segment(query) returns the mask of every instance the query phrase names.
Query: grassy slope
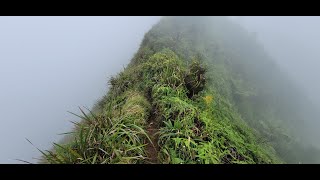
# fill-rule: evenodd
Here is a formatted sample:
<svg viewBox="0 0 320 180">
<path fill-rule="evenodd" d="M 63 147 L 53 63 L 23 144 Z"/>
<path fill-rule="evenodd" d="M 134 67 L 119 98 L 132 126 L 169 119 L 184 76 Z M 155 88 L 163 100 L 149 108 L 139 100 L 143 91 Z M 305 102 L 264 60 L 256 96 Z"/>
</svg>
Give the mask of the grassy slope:
<svg viewBox="0 0 320 180">
<path fill-rule="evenodd" d="M 273 101 L 284 94 L 278 89 L 267 89 L 267 84 L 272 82 L 265 75 L 252 77 L 253 74 L 270 73 L 264 71 L 267 67 L 277 75 L 281 75 L 272 62 L 264 53 L 256 42 L 244 31 L 236 25 L 223 18 L 189 17 L 165 17 L 146 34 L 140 48 L 126 69 L 110 80 L 111 87 L 107 95 L 98 102 L 95 108 L 95 113 L 87 112 L 82 112 L 82 122 L 76 124 L 78 128 L 74 135 L 75 139 L 66 145 L 56 145 L 54 152 L 49 151 L 44 153 L 45 159 L 50 163 L 150 163 L 147 145 L 153 142 L 149 137 L 154 135 L 147 131 L 148 123 L 155 123 L 159 125 L 157 136 L 158 148 L 158 163 L 279 163 L 288 162 L 292 157 L 286 157 L 284 152 L 293 146 L 287 144 L 283 145 L 289 137 L 283 129 L 277 130 L 273 125 L 277 123 L 281 126 L 284 121 L 276 121 L 280 119 L 290 119 L 285 114 L 289 108 L 279 111 L 273 105 L 278 104 Z M 277 136 L 277 140 L 272 140 L 273 136 Z M 234 28 L 236 32 L 228 32 Z"/>
</svg>

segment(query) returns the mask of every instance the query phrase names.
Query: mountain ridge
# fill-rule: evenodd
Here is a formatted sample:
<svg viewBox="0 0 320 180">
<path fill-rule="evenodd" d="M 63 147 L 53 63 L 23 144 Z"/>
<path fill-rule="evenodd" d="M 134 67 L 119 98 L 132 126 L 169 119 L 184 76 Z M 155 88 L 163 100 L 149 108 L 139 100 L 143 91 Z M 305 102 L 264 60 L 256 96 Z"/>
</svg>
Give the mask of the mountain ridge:
<svg viewBox="0 0 320 180">
<path fill-rule="evenodd" d="M 78 128 L 75 132 L 74 140 L 64 145 L 55 144 L 55 152 L 43 153 L 45 159 L 50 163 L 160 163 L 168 164 L 227 163 L 309 163 L 317 160 L 306 156 L 304 148 L 297 139 L 296 135 L 292 132 L 297 125 L 301 125 L 301 135 L 303 132 L 302 113 L 301 94 L 292 82 L 286 77 L 253 36 L 243 28 L 224 17 L 163 17 L 150 31 L 146 33 L 138 51 L 134 56 L 128 66 L 116 76 L 109 80 L 110 88 L 108 92 L 97 104 L 93 110 L 86 113 L 81 109 L 80 118 L 84 120 L 79 123 L 75 123 Z M 319 153 L 317 149 L 311 147 L 314 156 Z"/>
</svg>

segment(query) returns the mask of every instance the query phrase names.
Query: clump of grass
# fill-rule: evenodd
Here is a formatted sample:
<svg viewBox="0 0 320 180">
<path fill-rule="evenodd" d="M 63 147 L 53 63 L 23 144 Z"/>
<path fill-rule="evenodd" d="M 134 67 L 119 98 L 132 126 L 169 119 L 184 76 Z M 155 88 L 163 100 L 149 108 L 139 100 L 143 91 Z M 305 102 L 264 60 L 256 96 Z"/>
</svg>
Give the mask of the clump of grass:
<svg viewBox="0 0 320 180">
<path fill-rule="evenodd" d="M 146 123 L 146 121 L 149 117 L 151 106 L 147 99 L 136 91 L 129 91 L 124 95 L 127 97 L 126 102 L 123 106 L 122 109 L 122 116 L 124 116 L 130 118 L 131 118 L 132 122 L 143 127 Z"/>
<path fill-rule="evenodd" d="M 116 112 L 110 113 L 106 112 L 101 114 L 95 114 L 90 111 L 88 115 L 80 108 L 82 115 L 76 115 L 83 120 L 81 123 L 74 123 L 79 129 L 76 133 L 75 139 L 68 144 L 64 145 L 54 144 L 54 151 L 43 152 L 45 159 L 50 163 L 74 163 L 79 164 L 90 163 L 94 164 L 97 163 L 101 164 L 118 163 L 124 164 L 129 163 L 142 163 L 145 158 L 146 160 L 146 153 L 144 148 L 146 141 L 151 141 L 144 129 L 145 121 L 149 113 L 150 106 L 143 96 L 138 93 L 133 91 L 129 91 L 124 94 L 124 102 L 121 107 L 115 106 L 107 106 Z M 114 105 L 115 101 L 109 104 Z"/>
<path fill-rule="evenodd" d="M 185 81 L 186 87 L 188 90 L 189 91 L 188 96 L 190 98 L 204 89 L 206 81 L 206 79 L 205 75 L 206 69 L 201 65 L 199 60 L 194 59 L 188 69 L 188 71 L 185 77 Z"/>
</svg>

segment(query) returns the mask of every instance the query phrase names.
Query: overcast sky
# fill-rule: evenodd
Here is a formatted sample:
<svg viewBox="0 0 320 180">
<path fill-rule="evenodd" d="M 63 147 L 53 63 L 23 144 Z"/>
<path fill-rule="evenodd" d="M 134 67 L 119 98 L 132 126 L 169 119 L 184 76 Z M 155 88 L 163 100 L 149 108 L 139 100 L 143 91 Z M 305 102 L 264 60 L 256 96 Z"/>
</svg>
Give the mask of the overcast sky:
<svg viewBox="0 0 320 180">
<path fill-rule="evenodd" d="M 90 108 L 97 100 L 105 94 L 107 87 L 107 81 L 110 76 L 117 73 L 126 65 L 137 50 L 144 35 L 160 17 L 0 17 L 0 140 L 1 144 L 0 153 L 0 163 L 20 163 L 15 158 L 35 162 L 31 157 L 39 157 L 40 153 L 24 139 L 29 138 L 39 149 L 50 149 L 51 143 L 63 137 L 56 134 L 67 132 L 74 126 L 69 121 L 78 119 L 66 111 L 78 112 L 77 106 L 86 106 Z"/>
</svg>

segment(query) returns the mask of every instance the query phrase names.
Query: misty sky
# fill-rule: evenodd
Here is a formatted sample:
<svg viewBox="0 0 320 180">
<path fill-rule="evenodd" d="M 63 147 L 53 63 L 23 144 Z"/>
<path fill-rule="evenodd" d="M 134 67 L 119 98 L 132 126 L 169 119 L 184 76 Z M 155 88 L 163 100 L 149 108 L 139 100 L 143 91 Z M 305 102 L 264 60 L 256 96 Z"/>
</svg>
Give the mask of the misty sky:
<svg viewBox="0 0 320 180">
<path fill-rule="evenodd" d="M 78 106 L 85 106 L 89 108 L 101 97 L 105 94 L 107 87 L 107 81 L 110 76 L 117 73 L 126 65 L 137 50 L 144 35 L 160 17 L 0 17 L 0 125 L 0 163 L 21 163 L 12 159 L 22 159 L 31 162 L 37 162 L 31 157 L 39 157 L 40 153 L 24 139 L 29 138 L 40 149 L 49 149 L 52 142 L 57 141 L 63 137 L 57 134 L 70 131 L 73 124 L 68 121 L 78 119 L 66 111 L 79 113 Z"/>
</svg>

